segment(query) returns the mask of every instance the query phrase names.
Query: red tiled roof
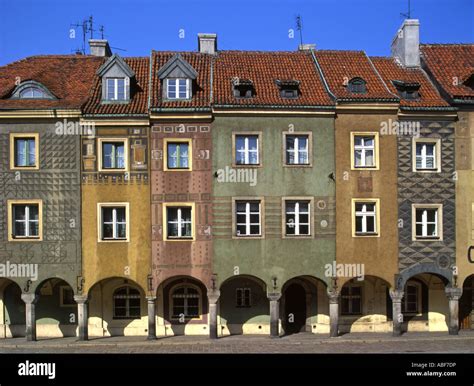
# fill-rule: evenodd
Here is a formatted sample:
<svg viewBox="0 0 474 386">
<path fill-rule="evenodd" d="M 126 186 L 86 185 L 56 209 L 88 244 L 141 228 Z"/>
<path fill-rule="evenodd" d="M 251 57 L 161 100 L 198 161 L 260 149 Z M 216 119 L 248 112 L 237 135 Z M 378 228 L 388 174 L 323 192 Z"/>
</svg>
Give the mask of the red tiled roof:
<svg viewBox="0 0 474 386">
<path fill-rule="evenodd" d="M 71 55 L 48 55 L 44 56 L 32 56 L 0 67 L 0 109 L 29 109 L 80 108 L 87 99 L 95 72 L 102 62 L 102 58 L 93 56 Z M 42 84 L 58 99 L 53 100 L 45 99 L 28 100 L 14 99 L 8 99 L 18 84 L 17 79 L 21 82 L 28 80 L 33 80 Z"/>
<path fill-rule="evenodd" d="M 431 73 L 439 84 L 452 98 L 459 99 L 470 99 L 474 98 L 474 90 L 461 83 L 468 78 L 470 74 L 474 74 L 474 44 L 423 44 L 421 47 L 422 58 Z"/>
<path fill-rule="evenodd" d="M 380 77 L 363 51 L 342 51 L 322 50 L 315 52 L 317 60 L 321 68 L 330 90 L 338 99 L 353 99 L 362 101 L 367 100 L 392 100 L 398 97 L 389 92 Z M 352 93 L 347 90 L 347 82 L 356 77 L 361 77 L 366 83 L 367 93 Z"/>
<path fill-rule="evenodd" d="M 213 99 L 215 105 L 239 105 L 292 107 L 303 106 L 320 106 L 333 105 L 332 101 L 324 87 L 310 52 L 306 51 L 286 52 L 221 51 L 217 55 L 214 68 Z M 255 96 L 251 98 L 235 98 L 233 94 L 232 83 L 233 78 L 247 79 L 252 81 L 255 92 Z M 300 97 L 294 99 L 282 98 L 275 80 L 299 80 Z"/>
<path fill-rule="evenodd" d="M 102 103 L 102 79 L 96 74 L 90 97 L 85 105 L 83 112 L 87 115 L 110 115 L 114 114 L 137 115 L 148 114 L 149 68 L 149 58 L 143 57 L 127 57 L 122 58 L 135 74 L 135 82 L 131 81 L 131 99 L 129 103 Z"/>
<path fill-rule="evenodd" d="M 450 105 L 441 97 L 436 89 L 422 69 L 418 68 L 406 68 L 397 63 L 393 58 L 381 57 L 371 57 L 370 59 L 392 93 L 397 94 L 397 90 L 392 81 L 397 80 L 409 83 L 418 83 L 420 84 L 418 100 L 410 100 L 400 99 L 400 106 L 405 107 L 446 107 Z"/>
<path fill-rule="evenodd" d="M 151 108 L 201 108 L 210 107 L 211 85 L 211 69 L 212 55 L 195 52 L 174 52 L 152 51 L 152 77 L 151 100 Z M 163 99 L 162 83 L 157 75 L 158 71 L 176 54 L 180 54 L 182 58 L 192 66 L 197 73 L 196 83 L 197 87 L 193 90 L 193 94 L 191 100 L 181 100 L 169 101 Z"/>
</svg>

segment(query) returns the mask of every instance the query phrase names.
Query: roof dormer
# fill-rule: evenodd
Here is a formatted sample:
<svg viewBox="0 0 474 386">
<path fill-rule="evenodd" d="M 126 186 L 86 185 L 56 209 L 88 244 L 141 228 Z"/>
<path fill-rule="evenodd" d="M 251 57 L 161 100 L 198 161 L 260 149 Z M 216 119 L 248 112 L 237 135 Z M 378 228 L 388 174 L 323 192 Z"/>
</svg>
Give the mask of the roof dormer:
<svg viewBox="0 0 474 386">
<path fill-rule="evenodd" d="M 192 98 L 193 94 L 193 86 L 198 74 L 194 68 L 179 54 L 176 54 L 164 65 L 160 69 L 157 74 L 161 82 L 163 91 L 162 96 L 164 99 L 171 100 L 188 100 Z"/>
<path fill-rule="evenodd" d="M 235 77 L 232 80 L 233 94 L 235 98 L 252 98 L 255 94 L 255 89 L 252 80 Z"/>
<path fill-rule="evenodd" d="M 347 88 L 348 92 L 355 94 L 365 94 L 367 91 L 367 87 L 366 82 L 363 78 L 359 77 L 355 77 L 351 79 L 350 79 L 347 84 Z"/>
<path fill-rule="evenodd" d="M 132 70 L 118 54 L 114 54 L 97 70 L 97 74 L 101 77 L 102 83 L 102 103 L 129 103 L 131 96 L 131 82 L 134 78 L 135 74 Z"/>
<path fill-rule="evenodd" d="M 33 80 L 28 80 L 19 84 L 13 91 L 11 95 L 10 99 L 57 99 L 45 86 L 40 83 Z"/>
<path fill-rule="evenodd" d="M 293 99 L 298 98 L 298 97 L 300 93 L 300 88 L 299 90 L 300 82 L 297 80 L 292 80 L 286 79 L 288 80 L 276 80 L 276 82 L 275 82 L 279 88 L 280 92 L 280 96 L 283 98 L 289 99 Z"/>
<path fill-rule="evenodd" d="M 399 80 L 393 80 L 392 83 L 396 88 L 399 95 L 402 99 L 409 100 L 414 100 L 419 99 L 420 95 L 419 96 L 420 83 L 416 82 L 407 82 Z"/>
</svg>

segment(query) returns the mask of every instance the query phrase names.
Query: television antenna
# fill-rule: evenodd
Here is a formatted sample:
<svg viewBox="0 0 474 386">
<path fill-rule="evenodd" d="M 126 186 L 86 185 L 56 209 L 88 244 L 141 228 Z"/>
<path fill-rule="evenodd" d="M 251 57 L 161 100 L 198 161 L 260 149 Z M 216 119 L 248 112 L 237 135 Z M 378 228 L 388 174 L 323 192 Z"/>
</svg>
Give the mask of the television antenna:
<svg viewBox="0 0 474 386">
<path fill-rule="evenodd" d="M 302 19 L 300 15 L 297 15 L 296 18 L 296 28 L 299 32 L 300 38 L 300 42 L 301 46 L 303 44 L 303 40 L 302 31 L 303 30 Z"/>
<path fill-rule="evenodd" d="M 401 13 L 400 15 L 408 19 L 411 19 L 411 0 L 408 0 L 408 12 L 406 13 Z"/>
</svg>

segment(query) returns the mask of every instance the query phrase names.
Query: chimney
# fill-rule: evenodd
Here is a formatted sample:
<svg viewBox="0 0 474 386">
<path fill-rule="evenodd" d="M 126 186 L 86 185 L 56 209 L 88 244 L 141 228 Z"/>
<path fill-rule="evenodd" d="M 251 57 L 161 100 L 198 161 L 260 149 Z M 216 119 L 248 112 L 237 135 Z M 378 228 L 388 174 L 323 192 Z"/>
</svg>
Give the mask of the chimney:
<svg viewBox="0 0 474 386">
<path fill-rule="evenodd" d="M 418 19 L 406 19 L 398 31 L 392 42 L 391 49 L 392 57 L 396 58 L 404 67 L 420 67 L 419 34 L 419 26 L 420 24 Z"/>
<path fill-rule="evenodd" d="M 301 44 L 298 46 L 298 50 L 301 51 L 308 51 L 317 49 L 315 44 L 307 43 L 305 44 Z"/>
<path fill-rule="evenodd" d="M 107 40 L 95 39 L 90 39 L 89 42 L 90 50 L 90 54 L 94 56 L 107 57 L 113 56 L 112 55 L 111 49 Z"/>
<path fill-rule="evenodd" d="M 198 33 L 198 51 L 201 53 L 212 54 L 212 55 L 216 54 L 217 50 L 217 34 L 209 33 Z"/>
</svg>

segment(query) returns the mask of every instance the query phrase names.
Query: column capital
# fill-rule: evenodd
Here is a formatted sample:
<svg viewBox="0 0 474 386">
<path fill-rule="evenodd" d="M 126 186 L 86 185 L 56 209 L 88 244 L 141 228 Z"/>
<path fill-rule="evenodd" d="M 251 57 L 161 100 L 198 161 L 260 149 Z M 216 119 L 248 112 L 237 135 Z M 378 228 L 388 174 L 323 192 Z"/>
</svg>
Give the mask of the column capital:
<svg viewBox="0 0 474 386">
<path fill-rule="evenodd" d="M 458 301 L 461 296 L 463 291 L 462 288 L 452 287 L 448 287 L 445 289 L 445 293 L 449 301 L 450 300 L 454 300 Z"/>
<path fill-rule="evenodd" d="M 335 289 L 329 289 L 328 288 L 327 293 L 329 299 L 329 303 L 332 304 L 339 303 L 340 293 L 340 291 Z"/>
<path fill-rule="evenodd" d="M 276 301 L 280 300 L 281 296 L 281 293 L 267 293 L 267 298 L 271 301 Z"/>
<path fill-rule="evenodd" d="M 209 290 L 208 288 L 207 296 L 208 298 L 208 302 L 211 304 L 216 304 L 220 296 L 220 291 L 218 290 Z"/>
<path fill-rule="evenodd" d="M 74 295 L 74 301 L 79 304 L 84 304 L 88 302 L 89 300 L 88 296 L 86 295 Z"/>
<path fill-rule="evenodd" d="M 404 291 L 400 290 L 390 290 L 389 293 L 392 300 L 392 302 L 396 302 L 397 303 L 401 302 L 404 295 Z"/>
<path fill-rule="evenodd" d="M 23 293 L 21 294 L 21 298 L 25 303 L 32 304 L 36 304 L 39 299 L 39 297 L 38 295 L 34 293 L 28 294 Z"/>
<path fill-rule="evenodd" d="M 146 296 L 146 298 L 149 304 L 150 303 L 155 302 L 157 298 L 156 296 Z"/>
</svg>

